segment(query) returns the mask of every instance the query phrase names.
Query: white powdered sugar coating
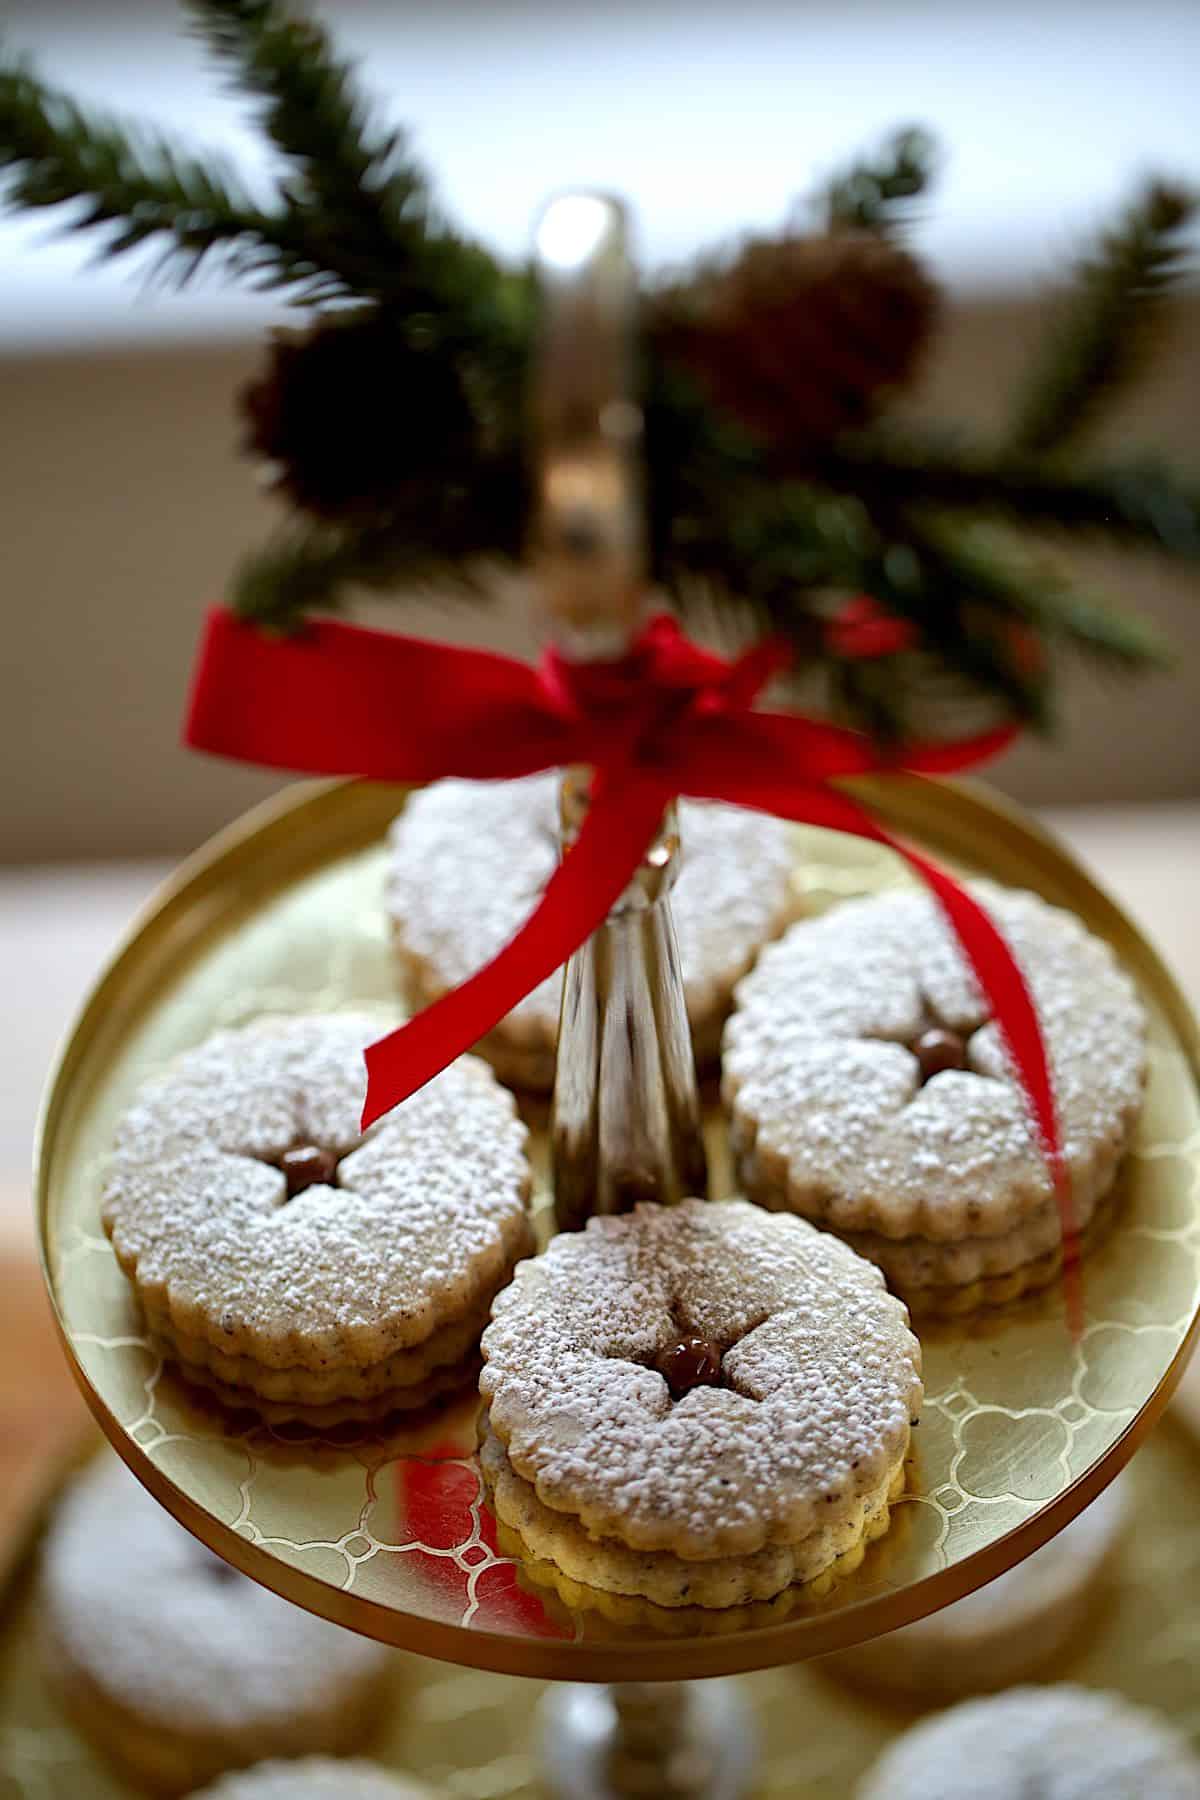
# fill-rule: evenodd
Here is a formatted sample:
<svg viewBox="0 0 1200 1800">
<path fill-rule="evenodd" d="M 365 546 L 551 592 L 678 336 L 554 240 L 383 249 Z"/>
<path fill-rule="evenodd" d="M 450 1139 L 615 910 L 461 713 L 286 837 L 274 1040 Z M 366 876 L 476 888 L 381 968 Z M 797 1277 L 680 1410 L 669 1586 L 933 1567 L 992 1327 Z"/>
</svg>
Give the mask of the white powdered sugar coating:
<svg viewBox="0 0 1200 1800">
<path fill-rule="evenodd" d="M 903 1487 L 903 1470 L 883 1482 L 878 1490 L 857 1500 L 843 1516 L 841 1507 L 825 1509 L 842 1515 L 794 1544 L 772 1544 L 756 1552 L 737 1556 L 687 1560 L 668 1551 L 636 1552 L 610 1538 L 595 1538 L 574 1515 L 542 1506 L 531 1485 L 515 1473 L 500 1442 L 485 1425 L 479 1452 L 480 1467 L 497 1519 L 519 1536 L 524 1558 L 551 1562 L 566 1577 L 598 1591 L 646 1598 L 658 1606 L 721 1609 L 773 1598 L 794 1583 L 806 1583 L 828 1573 L 842 1559 L 888 1528 L 890 1502 Z"/>
<path fill-rule="evenodd" d="M 189 1735 L 208 1734 L 236 1741 L 248 1734 L 298 1733 L 298 1748 L 316 1747 L 302 1730 L 312 1719 L 337 1721 L 339 1709 L 356 1708 L 387 1672 L 391 1655 L 385 1648 L 302 1611 L 221 1562 L 168 1515 L 114 1457 L 108 1456 L 76 1481 L 56 1511 L 44 1551 L 40 1593 L 41 1612 L 50 1651 L 65 1681 L 77 1670 L 108 1704 L 146 1724 Z"/>
<path fill-rule="evenodd" d="M 425 1339 L 439 1325 L 461 1316 L 528 1246 L 526 1134 L 510 1096 L 483 1062 L 464 1057 L 359 1138 L 358 1121 L 365 1088 L 362 1048 L 380 1034 L 379 1022 L 350 1014 L 273 1019 L 210 1038 L 144 1087 L 120 1124 L 105 1191 L 104 1223 L 149 1315 L 168 1318 L 176 1331 L 276 1367 L 326 1368 L 332 1360 L 371 1364 Z M 340 1156 L 335 1185 L 315 1184 L 287 1201 L 286 1182 L 272 1160 L 296 1143 L 313 1143 Z"/>
<path fill-rule="evenodd" d="M 294 1761 L 274 1761 L 228 1776 L 192 1796 L 192 1800 L 435 1800 L 433 1790 L 365 1761 L 317 1758 Z"/>
<path fill-rule="evenodd" d="M 481 783 L 446 779 L 412 795 L 392 829 L 387 904 L 406 954 L 419 965 L 428 995 L 458 985 L 496 954 L 525 920 L 558 863 L 558 777 L 552 772 L 512 781 Z M 681 868 L 671 897 L 692 1030 L 727 1008 L 733 984 L 748 969 L 759 949 L 791 916 L 793 849 L 787 824 L 764 815 L 724 805 L 683 801 L 680 807 Z M 507 1022 L 552 1044 L 557 1032 L 562 978 L 558 972 L 520 1002 Z"/>
<path fill-rule="evenodd" d="M 1065 1685 L 1016 1688 L 991 1699 L 968 1702 L 916 1726 L 884 1752 L 859 1789 L 859 1800 L 996 1800 L 1200 1800 L 1200 1767 L 1183 1738 L 1153 1713 L 1112 1694 Z"/>
<path fill-rule="evenodd" d="M 870 1232 L 843 1232 L 846 1241 L 861 1254 L 878 1264 L 901 1292 L 945 1285 L 956 1286 L 1004 1278 L 1062 1250 L 1062 1222 L 1057 1202 L 1051 1200 L 1028 1215 L 1014 1230 L 994 1235 L 971 1236 L 948 1242 L 919 1238 L 897 1239 Z M 1083 1231 L 1097 1220 L 1096 1194 L 1073 1195 L 1076 1225 Z M 1099 1207 L 1101 1222 L 1106 1209 Z"/>
<path fill-rule="evenodd" d="M 588 1530 L 632 1547 L 704 1558 L 755 1551 L 768 1543 L 796 1542 L 837 1517 L 886 1478 L 901 1461 L 921 1398 L 920 1351 L 902 1304 L 888 1294 L 878 1271 L 834 1238 L 789 1215 L 769 1214 L 740 1200 L 713 1204 L 690 1199 L 674 1207 L 642 1205 L 629 1215 L 591 1219 L 583 1232 L 557 1236 L 542 1257 L 519 1266 L 512 1285 L 499 1295 L 482 1346 L 486 1361 L 479 1385 L 512 1465 L 548 1507 L 577 1515 Z M 710 1339 L 723 1350 L 722 1387 L 697 1387 L 676 1402 L 652 1363 L 660 1351 L 691 1332 Z"/>
<path fill-rule="evenodd" d="M 903 891 L 846 903 L 820 918 L 793 926 L 739 986 L 723 1049 L 724 1089 L 746 1185 L 839 1229 L 945 1241 L 1003 1234 L 1051 1203 L 1050 1182 L 1021 1091 L 980 991 L 935 901 L 923 891 Z M 1141 1106 L 1146 1061 L 1144 1014 L 1132 984 L 1109 949 L 1072 915 L 1029 894 L 975 881 L 969 887 L 1004 935 L 1033 993 L 1049 1055 L 1063 1141 L 1081 1224 L 1110 1185 Z M 967 1038 L 967 1068 L 937 1074 L 923 1085 L 910 1044 L 929 1026 L 945 1026 Z"/>
</svg>

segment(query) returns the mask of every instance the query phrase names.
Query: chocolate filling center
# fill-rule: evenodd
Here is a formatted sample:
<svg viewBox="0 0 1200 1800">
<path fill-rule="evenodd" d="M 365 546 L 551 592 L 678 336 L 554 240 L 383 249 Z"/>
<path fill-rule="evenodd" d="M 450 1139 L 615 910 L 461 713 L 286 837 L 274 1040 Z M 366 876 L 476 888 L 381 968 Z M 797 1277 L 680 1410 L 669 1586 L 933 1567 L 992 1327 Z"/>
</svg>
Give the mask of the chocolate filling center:
<svg viewBox="0 0 1200 1800">
<path fill-rule="evenodd" d="M 278 1165 L 287 1183 L 287 1199 L 291 1200 L 311 1186 L 322 1184 L 335 1186 L 338 1163 L 336 1153 L 313 1144 L 299 1144 L 290 1148 L 281 1155 Z"/>
<path fill-rule="evenodd" d="M 938 1074 L 951 1070 L 965 1070 L 967 1065 L 967 1043 L 959 1033 L 942 1027 L 933 1027 L 923 1031 L 909 1047 L 919 1064 L 922 1086 Z"/>
<path fill-rule="evenodd" d="M 699 1386 L 722 1386 L 722 1352 L 720 1346 L 706 1336 L 688 1334 L 665 1346 L 657 1353 L 653 1366 L 665 1379 L 673 1397 L 679 1398 Z"/>
</svg>

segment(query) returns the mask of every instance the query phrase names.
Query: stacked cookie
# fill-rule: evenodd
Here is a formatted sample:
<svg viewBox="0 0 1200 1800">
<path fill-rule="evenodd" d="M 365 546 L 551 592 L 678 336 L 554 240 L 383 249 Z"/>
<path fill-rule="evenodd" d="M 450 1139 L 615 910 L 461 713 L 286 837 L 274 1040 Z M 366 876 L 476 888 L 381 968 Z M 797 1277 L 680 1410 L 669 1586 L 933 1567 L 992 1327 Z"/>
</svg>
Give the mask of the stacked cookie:
<svg viewBox="0 0 1200 1800">
<path fill-rule="evenodd" d="M 725 1608 L 767 1599 L 857 1559 L 866 1540 L 886 1528 L 889 1506 L 902 1487 L 910 1430 L 921 1402 L 920 1352 L 902 1305 L 888 1294 L 877 1269 L 799 1219 L 769 1215 L 740 1200 L 712 1205 L 691 1199 L 672 1209 L 644 1204 L 628 1215 L 591 1219 L 585 1231 L 557 1237 L 543 1256 L 520 1266 L 484 1337 L 481 1390 L 488 1404 L 480 1459 L 498 1517 L 518 1537 L 525 1557 L 598 1594 L 622 1595 L 667 1608 Z"/>
<path fill-rule="evenodd" d="M 914 1310 L 952 1313 L 1014 1297 L 1052 1281 L 1061 1266 L 1061 1220 L 1038 1141 L 996 1024 L 934 900 L 923 892 L 900 891 L 847 903 L 819 919 L 795 925 L 742 983 L 724 1041 L 723 1078 L 741 1187 L 757 1203 L 811 1217 L 876 1262 Z M 1012 948 L 1037 1006 L 1051 1066 L 1077 1222 L 1085 1248 L 1106 1223 L 1108 1196 L 1140 1112 L 1146 1064 L 1144 1016 L 1136 992 L 1107 945 L 1087 932 L 1077 918 L 1028 894 L 977 882 L 972 888 Z"/>
<path fill-rule="evenodd" d="M 1200 1765 L 1184 1738 L 1155 1714 L 1116 1695 L 1066 1685 L 1016 1688 L 988 1700 L 968 1702 L 911 1729 L 885 1751 L 858 1790 L 858 1800 L 1006 1800 L 1187 1800 L 1200 1800 Z"/>
<path fill-rule="evenodd" d="M 549 773 L 507 782 L 441 781 L 413 795 L 391 830 L 387 901 L 400 962 L 414 1009 L 428 1004 L 469 977 L 500 950 L 525 920 L 558 862 L 558 777 Z M 761 949 L 794 916 L 793 853 L 789 828 L 777 819 L 727 806 L 687 801 L 680 806 L 681 869 L 671 898 L 689 1017 L 698 1062 L 715 1061 L 735 985 Z M 553 1084 L 562 981 L 560 971 L 529 994 L 478 1046 L 504 1080 L 529 1090 L 548 1091 Z"/>
<path fill-rule="evenodd" d="M 1058 1535 L 1027 1558 L 965 1598 L 910 1625 L 824 1659 L 821 1666 L 828 1673 L 881 1694 L 933 1706 L 1032 1679 L 1082 1639 L 1107 1568 L 1121 1540 L 1128 1518 L 1128 1491 L 1119 1479 Z"/>
<path fill-rule="evenodd" d="M 121 1266 L 135 1287 L 155 1345 L 189 1377 L 232 1406 L 250 1407 L 271 1422 L 297 1420 L 318 1428 L 419 1406 L 474 1376 L 480 1336 L 494 1296 L 532 1246 L 525 1136 L 511 1097 L 483 1062 L 465 1057 L 365 1135 L 357 1128 L 364 1090 L 363 1047 L 380 1033 L 379 1021 L 351 1014 L 274 1019 L 209 1039 L 144 1088 L 119 1126 L 102 1213 Z"/>
<path fill-rule="evenodd" d="M 105 1456 L 74 1483 L 51 1522 L 43 1554 L 38 1612 L 47 1676 L 76 1727 L 138 1788 L 178 1795 L 224 1771 L 270 1757 L 344 1753 L 358 1748 L 382 1717 L 396 1660 L 389 1650 L 299 1610 L 219 1560 L 171 1518 L 113 1456 Z"/>
</svg>

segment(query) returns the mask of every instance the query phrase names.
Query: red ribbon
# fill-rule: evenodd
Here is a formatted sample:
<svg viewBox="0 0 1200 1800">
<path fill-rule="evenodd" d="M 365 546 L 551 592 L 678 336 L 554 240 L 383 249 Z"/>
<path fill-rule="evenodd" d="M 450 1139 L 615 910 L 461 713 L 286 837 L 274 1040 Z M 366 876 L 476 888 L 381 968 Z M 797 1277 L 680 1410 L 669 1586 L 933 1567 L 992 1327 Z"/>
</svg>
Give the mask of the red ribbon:
<svg viewBox="0 0 1200 1800">
<path fill-rule="evenodd" d="M 1059 1205 L 1068 1275 L 1076 1264 L 1077 1238 L 1045 1047 L 1028 987 L 1002 935 L 961 886 L 924 856 L 898 842 L 835 780 L 885 769 L 918 777 L 975 767 L 1009 746 L 1015 733 L 1007 727 L 952 743 L 882 751 L 858 734 L 800 715 L 754 710 L 756 696 L 787 660 L 786 648 L 766 642 L 729 663 L 691 643 L 669 616 L 654 617 L 627 656 L 614 663 L 573 663 L 551 649 L 536 668 L 502 656 L 330 622 L 314 623 L 292 637 L 269 636 L 222 608 L 209 614 L 191 699 L 185 740 L 195 748 L 288 771 L 414 783 L 445 777 L 508 778 L 577 763 L 594 768 L 589 809 L 576 842 L 549 881 L 537 906 L 507 946 L 469 980 L 367 1050 L 368 1089 L 362 1120 L 364 1130 L 482 1038 L 522 997 L 563 964 L 604 918 L 632 878 L 670 800 L 678 795 L 722 801 L 875 840 L 898 852 L 934 893 L 973 968 L 1016 1068 L 1048 1163 Z"/>
<path fill-rule="evenodd" d="M 872 660 L 896 655 L 916 647 L 919 642 L 919 633 L 911 622 L 887 613 L 869 595 L 859 595 L 847 602 L 827 624 L 825 634 L 826 642 L 835 655 L 848 660 Z"/>
</svg>

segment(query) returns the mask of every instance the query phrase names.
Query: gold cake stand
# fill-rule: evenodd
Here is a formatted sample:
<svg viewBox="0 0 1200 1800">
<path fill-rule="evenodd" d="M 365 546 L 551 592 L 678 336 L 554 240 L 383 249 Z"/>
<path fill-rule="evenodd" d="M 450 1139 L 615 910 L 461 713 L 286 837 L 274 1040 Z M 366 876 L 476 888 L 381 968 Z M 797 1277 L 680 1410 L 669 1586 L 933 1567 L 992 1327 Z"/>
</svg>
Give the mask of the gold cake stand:
<svg viewBox="0 0 1200 1800">
<path fill-rule="evenodd" d="M 424 1655 L 507 1674 L 590 1682 L 656 1682 L 760 1669 L 823 1654 L 908 1622 L 965 1594 L 1031 1552 L 1087 1504 L 1127 1461 L 1164 1407 L 1190 1352 L 1200 1305 L 1200 1109 L 1196 1027 L 1179 992 L 1137 930 L 1049 838 L 1017 814 L 970 788 L 897 780 L 864 789 L 891 827 L 956 865 L 1035 889 L 1109 939 L 1141 987 L 1150 1020 L 1150 1078 L 1144 1117 L 1128 1164 L 1116 1230 L 1085 1266 L 1085 1328 L 1073 1342 L 1056 1290 L 1009 1310 L 923 1331 L 927 1392 L 908 1494 L 857 1570 L 824 1592 L 794 1591 L 767 1605 L 724 1612 L 669 1611 L 565 1586 L 558 1592 L 499 1543 L 474 1460 L 474 1397 L 380 1435 L 348 1429 L 317 1439 L 223 1413 L 191 1393 L 154 1353 L 99 1222 L 101 1179 L 116 1120 L 146 1076 L 215 1029 L 271 1012 L 397 1005 L 383 905 L 384 833 L 404 793 L 372 784 L 304 786 L 257 810 L 190 860 L 151 905 L 90 996 L 60 1058 L 42 1121 L 37 1193 L 46 1276 L 66 1351 L 101 1427 L 154 1496 L 215 1551 L 291 1600 L 351 1628 Z M 797 828 L 795 880 L 809 909 L 904 879 L 890 855 L 854 840 Z M 707 1128 L 720 1186 L 722 1129 L 714 1111 Z"/>
<path fill-rule="evenodd" d="M 1200 1749 L 1200 1702 L 1195 1621 L 1200 1614 L 1200 1549 L 1195 1497 L 1200 1487 L 1200 1441 L 1172 1414 L 1156 1429 L 1129 1473 L 1132 1526 L 1098 1586 L 1084 1633 L 1068 1653 L 1036 1671 L 1040 1679 L 1067 1679 L 1117 1693 L 1162 1712 Z M 392 1705 L 371 1751 L 385 1766 L 425 1780 L 455 1800 L 535 1800 L 542 1793 L 529 1714 L 544 1698 L 537 1682 L 461 1669 L 397 1652 Z M 0 1794 L 13 1800 L 134 1800 L 133 1791 L 69 1724 L 42 1669 L 37 1650 L 37 1554 L 39 1539 L 61 1491 L 62 1473 L 52 1474 L 25 1530 L 7 1538 L 0 1573 Z M 740 1678 L 736 1684 L 757 1720 L 764 1753 L 756 1800 L 845 1800 L 878 1753 L 917 1716 L 917 1708 L 879 1701 L 868 1692 L 848 1689 L 814 1662 Z"/>
<path fill-rule="evenodd" d="M 214 1550 L 287 1598 L 361 1632 L 450 1663 L 569 1682 L 548 1697 L 543 1762 L 551 1786 L 573 1800 L 649 1792 L 696 1800 L 738 1800 L 752 1781 L 753 1735 L 738 1688 L 726 1681 L 697 1694 L 686 1679 L 776 1667 L 854 1643 L 955 1600 L 1036 1548 L 1099 1492 L 1137 1447 L 1164 1406 L 1190 1351 L 1200 1303 L 1200 1121 L 1195 1027 L 1169 977 L 1127 921 L 1044 835 L 971 791 L 909 781 L 867 789 L 893 828 L 963 866 L 1041 891 L 1111 939 L 1142 987 L 1151 1021 L 1151 1087 L 1114 1234 L 1087 1265 L 1085 1327 L 1072 1338 L 1054 1292 L 1005 1314 L 924 1333 L 927 1396 L 907 1492 L 885 1536 L 850 1570 L 754 1608 L 666 1610 L 578 1587 L 514 1556 L 488 1511 L 475 1457 L 475 1396 L 388 1429 L 303 1437 L 220 1411 L 192 1394 L 155 1354 L 99 1224 L 103 1169 L 117 1120 L 144 1078 L 214 1030 L 276 1011 L 397 1006 L 382 903 L 383 835 L 404 795 L 368 785 L 304 790 L 252 815 L 192 860 L 150 909 L 87 1003 L 54 1076 L 41 1137 L 37 1198 L 46 1274 L 64 1345 L 101 1426 L 152 1493 Z M 582 662 L 623 654 L 633 643 L 647 590 L 633 347 L 635 281 L 622 209 L 607 196 L 574 194 L 552 200 L 539 226 L 537 256 L 543 311 L 533 402 L 538 480 L 531 553 L 547 625 L 559 650 Z M 635 1094 L 648 1150 L 652 1192 L 675 1198 L 697 1183 L 699 1109 L 667 899 L 679 856 L 670 808 L 657 841 L 609 920 L 568 965 L 554 1162 L 564 1206 L 582 1170 L 587 1207 L 603 1205 L 613 1136 L 593 1127 L 595 1091 Z M 796 832 L 796 898 L 813 909 L 901 878 L 889 856 L 822 832 Z M 715 1108 L 706 1130 L 714 1193 L 728 1190 L 727 1154 Z M 611 1013 L 599 972 L 618 944 L 624 1002 Z M 637 1086 L 611 1072 L 635 1031 L 642 1054 Z M 545 1136 L 538 1140 L 542 1226 L 550 1221 Z M 585 994 L 605 1011 L 602 1026 L 584 1031 Z M 564 842 L 578 822 L 564 792 Z"/>
</svg>

